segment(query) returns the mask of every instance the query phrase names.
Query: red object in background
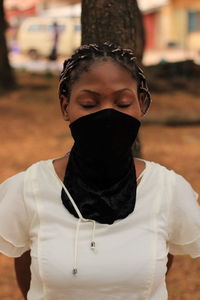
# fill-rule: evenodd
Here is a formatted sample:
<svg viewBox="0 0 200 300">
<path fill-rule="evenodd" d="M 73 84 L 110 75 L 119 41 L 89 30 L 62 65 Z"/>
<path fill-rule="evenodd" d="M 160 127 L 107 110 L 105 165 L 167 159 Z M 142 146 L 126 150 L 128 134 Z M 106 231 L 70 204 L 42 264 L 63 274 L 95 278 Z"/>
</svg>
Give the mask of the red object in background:
<svg viewBox="0 0 200 300">
<path fill-rule="evenodd" d="M 143 19 L 144 23 L 146 38 L 146 44 L 145 48 L 148 49 L 153 49 L 155 46 L 155 27 L 156 21 L 155 23 L 156 13 L 148 13 L 143 16 Z"/>
<path fill-rule="evenodd" d="M 20 17 L 18 18 L 22 17 L 31 16 L 37 15 L 37 10 L 36 6 L 33 6 L 24 10 L 15 9 L 7 10 L 6 11 L 6 19 L 8 20 L 14 17 Z"/>
</svg>

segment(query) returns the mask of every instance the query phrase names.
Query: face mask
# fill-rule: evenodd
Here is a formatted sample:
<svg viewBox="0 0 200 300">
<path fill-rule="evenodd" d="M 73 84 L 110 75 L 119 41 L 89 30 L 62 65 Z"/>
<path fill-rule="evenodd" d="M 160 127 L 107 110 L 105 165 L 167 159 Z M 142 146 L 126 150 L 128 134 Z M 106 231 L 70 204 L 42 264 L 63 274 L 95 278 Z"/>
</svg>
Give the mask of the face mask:
<svg viewBox="0 0 200 300">
<path fill-rule="evenodd" d="M 135 140 L 141 123 L 133 117 L 113 109 L 107 109 L 81 117 L 69 125 L 75 142 L 71 152 L 65 174 L 64 183 L 77 205 L 83 216 L 83 217 L 95 220 L 101 223 L 112 224 L 115 220 L 120 219 L 125 217 L 134 210 L 136 191 L 136 179 L 134 163 L 132 155 L 131 147 Z M 62 190 L 62 199 L 65 206 L 73 215 L 77 216 L 71 203 Z"/>
</svg>

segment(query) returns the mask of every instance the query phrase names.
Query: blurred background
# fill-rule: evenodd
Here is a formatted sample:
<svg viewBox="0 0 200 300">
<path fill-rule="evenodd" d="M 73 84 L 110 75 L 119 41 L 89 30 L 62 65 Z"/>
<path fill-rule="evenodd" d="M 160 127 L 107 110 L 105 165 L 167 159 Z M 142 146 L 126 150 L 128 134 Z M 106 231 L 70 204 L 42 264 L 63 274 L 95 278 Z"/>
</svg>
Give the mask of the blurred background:
<svg viewBox="0 0 200 300">
<path fill-rule="evenodd" d="M 53 23 L 57 21 L 59 35 L 58 54 L 65 57 L 71 53 L 80 43 L 81 37 L 81 23 L 80 19 L 81 13 L 81 1 L 51 0 L 28 0 L 24 1 L 14 0 L 4 0 L 6 18 L 8 22 L 7 36 L 8 46 L 10 53 L 10 58 L 13 66 L 18 67 L 31 68 L 26 64 L 27 56 L 31 58 L 36 58 L 48 56 L 51 50 L 53 33 Z M 178 61 L 188 59 L 192 59 L 198 64 L 200 60 L 200 2 L 197 0 L 138 0 L 138 4 L 142 14 L 145 31 L 146 40 L 144 57 L 143 62 L 148 65 L 166 61 Z M 41 62 L 39 67 L 42 68 Z"/>
<path fill-rule="evenodd" d="M 5 33 L 7 46 L 3 50 L 1 42 L 0 51 L 0 135 L 1 142 L 0 153 L 0 182 L 13 175 L 23 170 L 36 161 L 61 156 L 71 148 L 72 141 L 67 124 L 62 120 L 57 93 L 59 74 L 63 62 L 81 42 L 81 1 L 53 0 L 1 0 L 5 15 L 6 24 Z M 140 135 L 142 158 L 160 163 L 181 174 L 190 181 L 195 190 L 200 193 L 199 179 L 200 173 L 200 74 L 200 0 L 138 0 L 144 31 L 144 52 L 142 58 L 142 64 L 148 79 L 153 101 L 150 111 L 144 119 Z M 176 257 L 167 279 L 169 295 L 169 300 L 200 300 L 200 259 L 193 260 L 186 256 Z M 0 254 L 0 300 L 22 300 L 21 295 L 17 287 L 12 260 Z M 5 74 L 10 67 L 10 77 Z M 7 52 L 8 60 L 2 58 Z M 1 22 L 0 31 L 4 27 Z M 4 17 L 2 13 L 0 20 Z"/>
</svg>

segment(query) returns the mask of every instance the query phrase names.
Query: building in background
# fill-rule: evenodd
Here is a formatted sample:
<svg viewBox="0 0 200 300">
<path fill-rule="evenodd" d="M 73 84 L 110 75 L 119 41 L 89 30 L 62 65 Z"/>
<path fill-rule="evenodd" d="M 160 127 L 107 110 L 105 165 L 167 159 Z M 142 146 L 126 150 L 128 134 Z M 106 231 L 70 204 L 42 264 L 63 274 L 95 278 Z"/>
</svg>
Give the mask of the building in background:
<svg viewBox="0 0 200 300">
<path fill-rule="evenodd" d="M 4 0 L 5 11 L 6 13 L 6 17 L 10 24 L 10 25 L 14 25 L 17 26 L 21 21 L 22 20 L 27 17 L 37 15 L 38 13 L 38 5 L 40 4 L 40 0 L 28 0 L 24 1 L 14 0 Z"/>
<path fill-rule="evenodd" d="M 165 8 L 169 3 L 169 0 L 139 0 L 138 3 L 141 10 L 143 14 L 143 20 L 145 29 L 146 37 L 146 49 L 153 49 L 157 48 L 159 43 L 157 38 L 159 25 L 159 17 L 160 13 L 164 7 Z"/>
<path fill-rule="evenodd" d="M 181 59 L 184 57 L 188 58 L 196 56 L 200 56 L 200 0 L 138 0 L 139 7 L 142 11 L 146 35 L 146 52 L 151 53 L 155 53 L 156 58 L 158 51 L 163 52 L 163 59 L 170 59 L 165 53 L 176 52 L 175 59 Z M 81 0 L 28 0 L 24 1 L 18 0 L 4 0 L 5 2 L 6 11 L 7 18 L 12 27 L 13 24 L 19 26 L 24 19 L 25 18 L 32 15 L 55 18 L 68 17 L 75 14 L 77 18 L 80 18 L 81 8 Z"/>
<path fill-rule="evenodd" d="M 141 8 L 143 11 L 145 28 L 147 41 L 146 46 L 147 49 L 163 49 L 176 47 L 188 50 L 195 51 L 200 51 L 200 0 L 170 0 L 152 1 L 140 0 L 139 3 L 141 3 Z"/>
<path fill-rule="evenodd" d="M 169 5 L 164 8 L 161 12 L 160 19 L 165 19 L 168 24 L 168 31 L 165 27 L 166 38 L 168 42 L 176 45 L 187 50 L 200 51 L 200 0 L 171 0 Z M 163 42 L 160 36 L 161 46 Z"/>
<path fill-rule="evenodd" d="M 4 0 L 4 3 L 6 14 L 7 19 L 11 25 L 15 24 L 16 25 L 20 25 L 21 22 L 26 18 L 30 16 L 35 16 L 39 15 L 45 11 L 49 9 L 55 9 L 59 7 L 66 7 L 67 5 L 71 5 L 81 2 L 77 0 L 27 0 L 23 1 L 19 0 Z"/>
</svg>

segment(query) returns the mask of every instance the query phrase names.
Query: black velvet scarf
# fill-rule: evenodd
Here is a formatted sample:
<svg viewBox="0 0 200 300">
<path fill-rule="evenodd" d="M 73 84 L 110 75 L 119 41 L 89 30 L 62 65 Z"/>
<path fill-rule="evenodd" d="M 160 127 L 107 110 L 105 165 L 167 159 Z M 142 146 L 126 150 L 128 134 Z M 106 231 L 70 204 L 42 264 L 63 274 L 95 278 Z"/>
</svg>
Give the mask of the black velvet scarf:
<svg viewBox="0 0 200 300">
<path fill-rule="evenodd" d="M 136 198 L 136 173 L 132 154 L 131 147 L 137 135 L 140 124 L 138 120 L 128 115 L 112 109 L 107 109 L 80 118 L 71 124 L 70 127 L 75 142 L 70 153 L 64 179 L 64 183 L 84 218 L 92 219 L 100 223 L 111 224 L 116 220 L 125 218 L 134 210 Z M 62 201 L 67 210 L 76 217 L 79 217 L 64 190 L 62 190 Z"/>
</svg>

